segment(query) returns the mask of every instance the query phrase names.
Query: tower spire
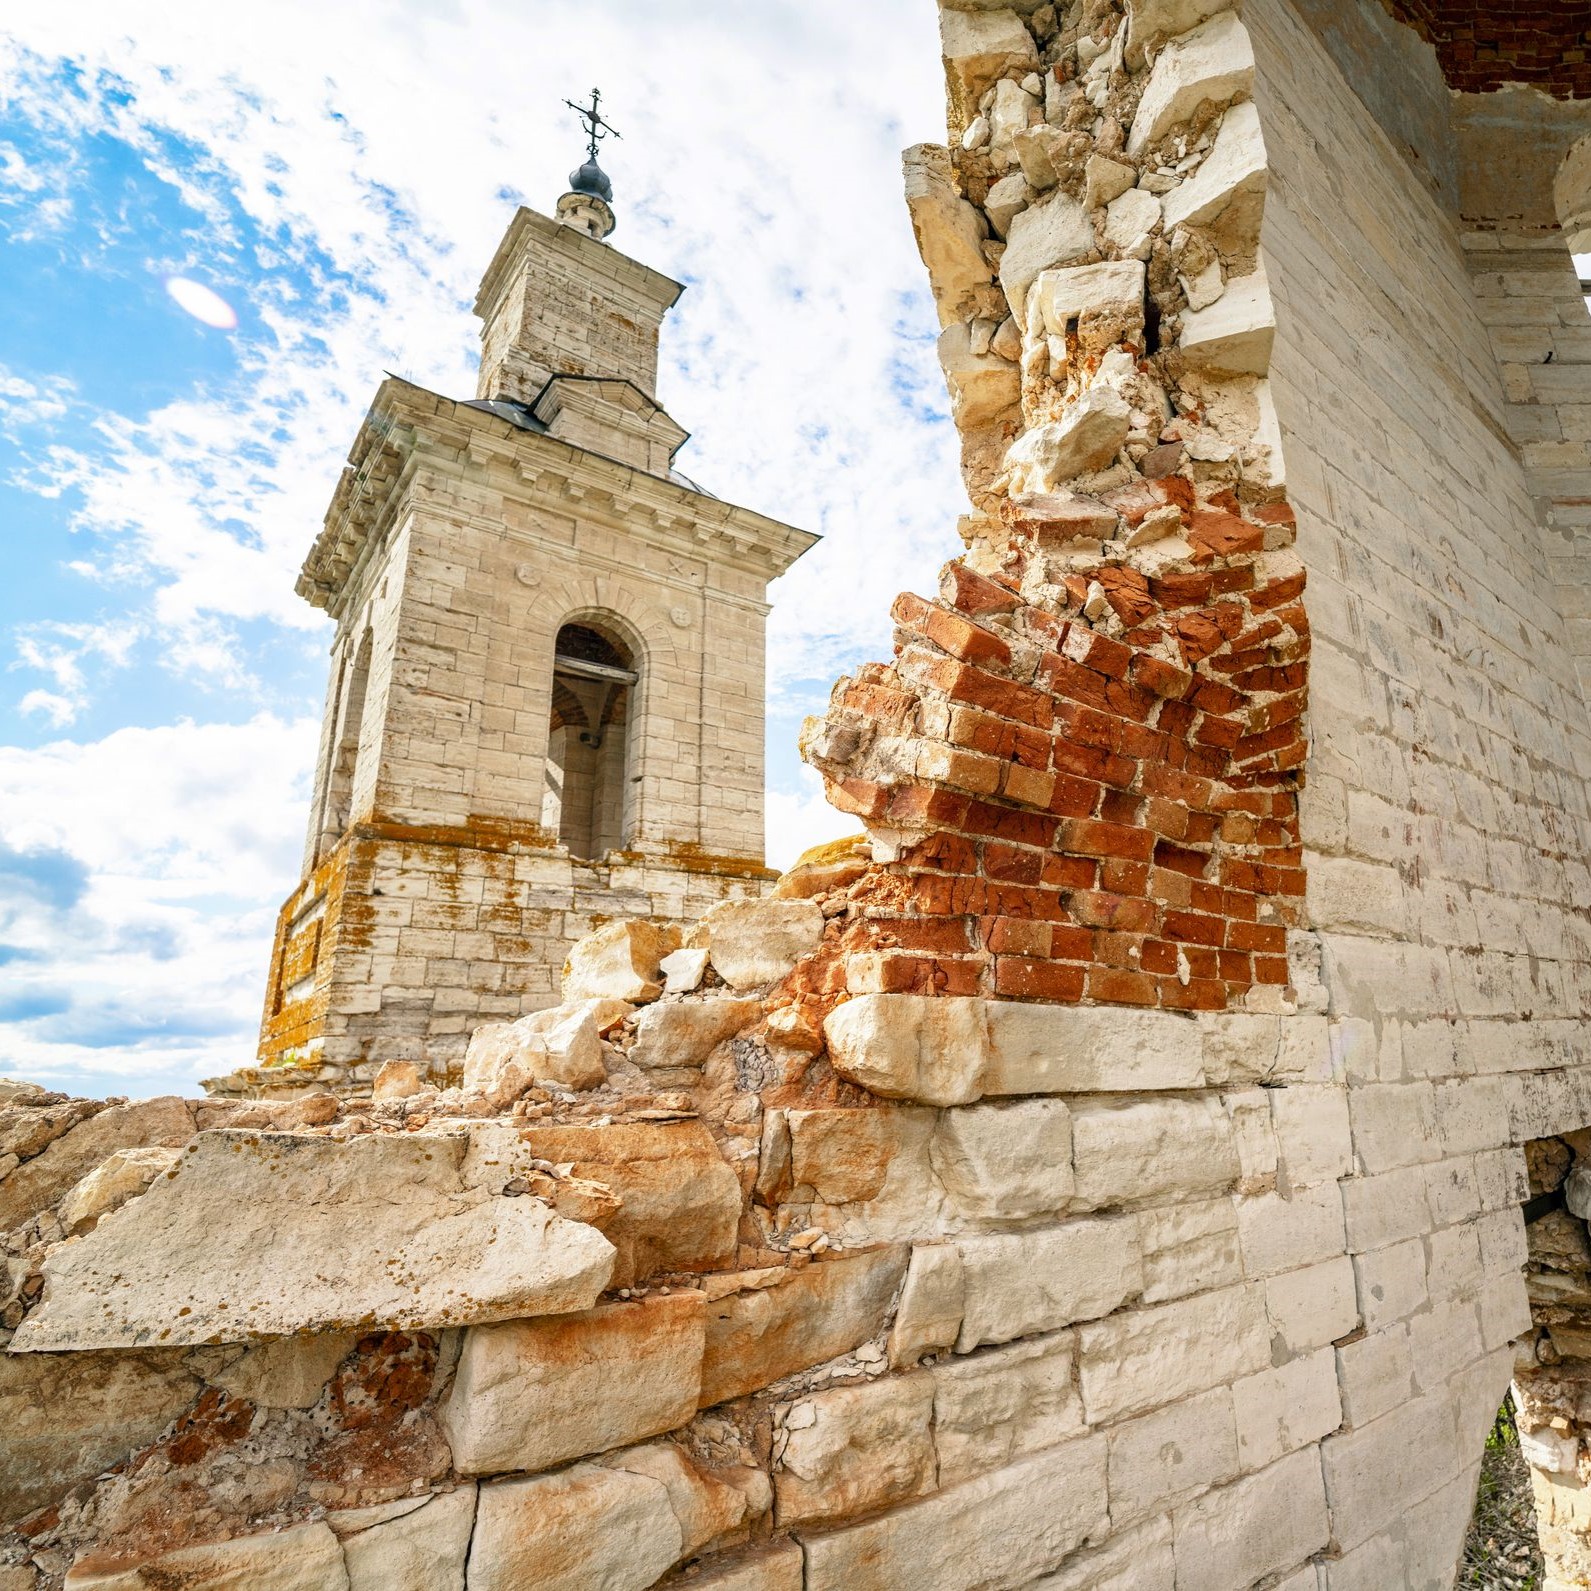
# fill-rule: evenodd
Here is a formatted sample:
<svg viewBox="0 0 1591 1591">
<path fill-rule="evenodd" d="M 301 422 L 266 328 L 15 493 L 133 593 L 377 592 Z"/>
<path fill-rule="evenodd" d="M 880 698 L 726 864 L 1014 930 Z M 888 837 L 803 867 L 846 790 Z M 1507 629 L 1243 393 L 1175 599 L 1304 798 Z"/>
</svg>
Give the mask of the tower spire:
<svg viewBox="0 0 1591 1591">
<path fill-rule="evenodd" d="M 557 201 L 556 214 L 560 221 L 601 242 L 613 231 L 616 221 L 611 205 L 613 195 L 611 182 L 598 163 L 599 144 L 606 136 L 623 137 L 600 113 L 600 89 L 592 88 L 590 106 L 564 101 L 579 117 L 587 137 L 588 160 L 570 174 L 571 189 Z"/>
</svg>

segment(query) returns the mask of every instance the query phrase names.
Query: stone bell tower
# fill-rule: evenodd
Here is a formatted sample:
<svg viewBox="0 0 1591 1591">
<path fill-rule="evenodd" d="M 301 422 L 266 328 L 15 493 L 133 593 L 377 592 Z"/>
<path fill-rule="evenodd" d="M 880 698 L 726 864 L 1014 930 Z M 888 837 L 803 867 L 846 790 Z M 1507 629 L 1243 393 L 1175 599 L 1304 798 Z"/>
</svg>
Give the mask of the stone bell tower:
<svg viewBox="0 0 1591 1591">
<path fill-rule="evenodd" d="M 612 248 L 612 190 L 593 146 L 552 217 L 519 208 L 486 272 L 475 307 L 483 323 L 478 396 L 460 401 L 390 377 L 379 387 L 296 589 L 337 621 L 302 880 L 279 913 L 256 1065 L 214 1083 L 220 1091 L 281 1092 L 312 1085 L 361 1090 L 386 1059 L 419 1060 L 440 1081 L 461 1060 L 473 1027 L 555 1004 L 567 946 L 614 917 L 692 918 L 723 897 L 761 894 L 772 876 L 762 859 L 765 587 L 817 538 L 709 495 L 672 467 L 686 434 L 656 398 L 659 327 L 682 285 Z"/>
</svg>

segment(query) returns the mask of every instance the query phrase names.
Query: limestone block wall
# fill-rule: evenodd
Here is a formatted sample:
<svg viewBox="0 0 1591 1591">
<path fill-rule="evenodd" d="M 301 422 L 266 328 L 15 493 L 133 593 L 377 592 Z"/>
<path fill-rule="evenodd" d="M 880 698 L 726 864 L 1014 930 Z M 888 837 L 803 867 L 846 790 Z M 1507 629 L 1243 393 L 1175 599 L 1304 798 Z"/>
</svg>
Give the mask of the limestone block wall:
<svg viewBox="0 0 1591 1591">
<path fill-rule="evenodd" d="M 679 922 L 723 898 L 760 894 L 773 876 L 762 867 L 764 640 L 767 581 L 812 541 L 802 533 L 393 379 L 376 403 L 303 584 L 339 620 L 303 881 L 279 913 L 258 1052 L 269 1078 L 248 1067 L 217 1087 L 290 1090 L 325 1082 L 366 1089 L 384 1060 L 421 1060 L 442 1080 L 459 1067 L 473 1026 L 553 1004 L 567 947 L 598 923 L 631 914 Z M 571 621 L 590 621 L 620 637 L 640 676 L 625 702 L 620 843 L 596 856 L 573 856 L 543 824 L 556 636 Z"/>
</svg>

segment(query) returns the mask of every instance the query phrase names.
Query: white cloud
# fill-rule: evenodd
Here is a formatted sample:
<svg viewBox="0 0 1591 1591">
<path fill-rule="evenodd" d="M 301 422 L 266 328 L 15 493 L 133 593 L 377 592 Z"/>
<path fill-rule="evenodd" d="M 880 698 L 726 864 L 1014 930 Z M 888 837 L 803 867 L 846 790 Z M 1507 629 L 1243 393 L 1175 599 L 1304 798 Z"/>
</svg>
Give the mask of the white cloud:
<svg viewBox="0 0 1591 1591">
<path fill-rule="evenodd" d="M 263 993 L 273 911 L 296 875 L 317 726 L 263 716 L 237 726 L 180 723 L 155 729 L 122 729 L 94 743 L 55 742 L 34 750 L 0 747 L 0 1019 L 0 1072 L 13 1071 L 63 1088 L 191 1089 L 199 1076 L 249 1061 Z"/>
<path fill-rule="evenodd" d="M 20 428 L 58 419 L 66 414 L 74 389 L 72 383 L 64 377 L 53 375 L 34 382 L 0 365 L 0 431 L 12 435 Z"/>
<path fill-rule="evenodd" d="M 767 859 L 770 866 L 785 870 L 806 850 L 813 846 L 861 832 L 861 826 L 855 816 L 840 813 L 828 804 L 823 795 L 821 781 L 816 773 L 808 769 L 801 769 L 798 790 L 790 792 L 773 791 L 768 793 L 766 809 Z"/>
<path fill-rule="evenodd" d="M 24 714 L 43 712 L 56 728 L 73 722 L 89 699 L 88 663 L 97 662 L 115 670 L 126 666 L 132 649 L 141 634 L 141 626 L 129 621 L 63 623 L 43 621 L 21 627 L 16 636 L 16 659 L 9 665 L 12 670 L 23 668 L 46 673 L 56 687 L 54 691 L 34 689 L 24 695 L 18 707 Z"/>
</svg>

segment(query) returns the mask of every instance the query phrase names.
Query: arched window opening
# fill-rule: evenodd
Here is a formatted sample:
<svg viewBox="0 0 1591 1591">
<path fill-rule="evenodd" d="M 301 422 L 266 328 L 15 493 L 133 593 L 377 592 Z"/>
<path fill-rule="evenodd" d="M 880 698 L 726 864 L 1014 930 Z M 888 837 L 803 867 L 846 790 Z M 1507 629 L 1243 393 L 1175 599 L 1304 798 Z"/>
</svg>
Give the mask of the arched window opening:
<svg viewBox="0 0 1591 1591">
<path fill-rule="evenodd" d="M 594 621 L 568 622 L 558 632 L 555 647 L 546 783 L 541 821 L 575 857 L 596 858 L 625 844 L 628 743 L 631 697 L 639 678 L 630 649 Z"/>
<path fill-rule="evenodd" d="M 352 664 L 346 667 L 342 683 L 332 746 L 329 751 L 325 789 L 322 800 L 321 842 L 317 856 L 323 855 L 346 833 L 350 814 L 362 727 L 362 720 L 373 646 L 372 633 L 366 630 Z"/>
</svg>

